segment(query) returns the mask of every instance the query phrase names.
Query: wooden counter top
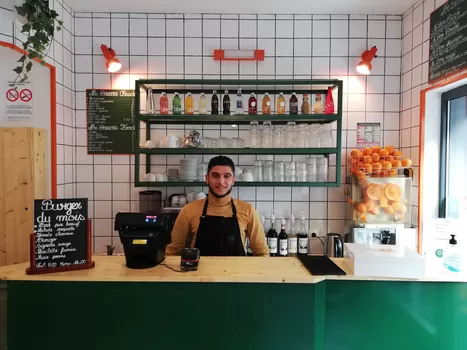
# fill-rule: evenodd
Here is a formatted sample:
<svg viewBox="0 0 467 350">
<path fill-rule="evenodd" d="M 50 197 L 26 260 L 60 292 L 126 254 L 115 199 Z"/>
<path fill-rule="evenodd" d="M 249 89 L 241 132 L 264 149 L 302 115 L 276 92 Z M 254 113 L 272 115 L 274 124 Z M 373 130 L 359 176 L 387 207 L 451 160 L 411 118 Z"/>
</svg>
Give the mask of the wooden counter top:
<svg viewBox="0 0 467 350">
<path fill-rule="evenodd" d="M 344 259 L 332 259 L 338 266 L 346 272 L 347 276 L 312 276 L 297 258 L 241 257 L 202 257 L 197 271 L 183 272 L 176 272 L 163 265 L 164 264 L 176 270 L 180 270 L 180 257 L 172 256 L 166 257 L 163 263 L 151 269 L 128 269 L 125 265 L 125 256 L 93 256 L 96 265 L 93 269 L 35 275 L 26 275 L 25 271 L 29 263 L 0 267 L 0 280 L 21 281 L 68 281 L 97 282 L 101 281 L 136 282 L 221 282 L 244 283 L 317 283 L 327 279 L 334 280 L 411 281 L 440 281 L 448 282 L 452 281 L 467 282 L 467 279 L 463 280 L 450 278 L 427 278 L 419 280 L 413 279 L 403 279 L 380 277 L 368 277 L 354 276 L 346 264 Z"/>
</svg>

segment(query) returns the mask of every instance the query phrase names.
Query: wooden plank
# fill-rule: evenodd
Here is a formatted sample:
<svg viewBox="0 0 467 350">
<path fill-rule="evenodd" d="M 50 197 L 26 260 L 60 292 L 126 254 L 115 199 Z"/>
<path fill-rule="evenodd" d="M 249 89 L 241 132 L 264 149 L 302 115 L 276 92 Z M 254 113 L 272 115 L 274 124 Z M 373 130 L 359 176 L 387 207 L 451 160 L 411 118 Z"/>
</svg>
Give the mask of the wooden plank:
<svg viewBox="0 0 467 350">
<path fill-rule="evenodd" d="M 3 266 L 7 264 L 6 236 L 6 232 L 5 207 L 4 203 L 5 197 L 5 180 L 4 176 L 5 162 L 5 157 L 4 150 L 5 150 L 3 133 L 4 135 L 4 129 L 0 129 L 0 266 Z"/>
<path fill-rule="evenodd" d="M 47 131 L 42 129 L 37 129 L 37 128 L 32 131 L 34 134 L 34 166 L 33 170 L 34 188 L 34 199 L 41 199 L 48 198 L 49 194 L 47 178 L 47 156 Z"/>
</svg>

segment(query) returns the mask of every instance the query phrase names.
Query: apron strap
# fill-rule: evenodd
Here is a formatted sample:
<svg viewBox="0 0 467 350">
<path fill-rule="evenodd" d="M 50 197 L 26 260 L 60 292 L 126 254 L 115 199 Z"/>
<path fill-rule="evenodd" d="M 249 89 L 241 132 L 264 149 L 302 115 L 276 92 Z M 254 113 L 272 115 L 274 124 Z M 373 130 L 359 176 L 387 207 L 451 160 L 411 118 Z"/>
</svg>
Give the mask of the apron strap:
<svg viewBox="0 0 467 350">
<path fill-rule="evenodd" d="M 205 217 L 207 213 L 208 203 L 208 197 L 206 197 L 206 198 L 202 214 L 203 215 L 199 218 L 201 219 Z"/>
<path fill-rule="evenodd" d="M 234 218 L 236 218 L 237 214 L 236 207 L 235 207 L 233 199 L 231 201 L 233 215 L 231 216 Z"/>
</svg>

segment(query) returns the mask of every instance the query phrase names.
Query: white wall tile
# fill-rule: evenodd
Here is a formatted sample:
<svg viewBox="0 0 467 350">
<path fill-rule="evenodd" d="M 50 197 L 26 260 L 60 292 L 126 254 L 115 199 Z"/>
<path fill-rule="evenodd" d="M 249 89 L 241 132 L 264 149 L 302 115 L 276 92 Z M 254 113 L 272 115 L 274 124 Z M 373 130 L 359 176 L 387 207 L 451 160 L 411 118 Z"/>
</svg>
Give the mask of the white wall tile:
<svg viewBox="0 0 467 350">
<path fill-rule="evenodd" d="M 112 180 L 112 167 L 108 165 L 95 165 L 93 166 L 94 170 L 94 181 L 99 182 L 111 182 Z"/>
<path fill-rule="evenodd" d="M 400 39 L 402 35 L 402 22 L 400 21 L 387 21 L 386 24 L 386 38 L 396 38 Z"/>
<path fill-rule="evenodd" d="M 166 48 L 166 39 L 164 38 L 148 38 L 148 54 L 151 55 L 158 55 L 165 56 L 166 52 L 165 50 Z"/>
<path fill-rule="evenodd" d="M 421 24 L 423 20 L 423 4 L 421 4 L 415 8 L 413 12 L 413 27 L 415 28 Z"/>
<path fill-rule="evenodd" d="M 238 21 L 236 20 L 222 20 L 221 23 L 221 36 L 224 37 L 234 37 L 234 38 L 238 37 Z"/>
<path fill-rule="evenodd" d="M 202 53 L 202 39 L 200 38 L 188 38 L 190 39 L 185 39 L 185 55 L 201 55 Z"/>
<path fill-rule="evenodd" d="M 275 71 L 275 59 L 273 58 L 265 58 L 265 60 L 264 61 L 259 63 L 258 66 L 258 73 L 262 75 L 273 75 Z"/>
<path fill-rule="evenodd" d="M 349 40 L 347 39 L 331 39 L 331 56 L 348 56 L 349 52 Z"/>
<path fill-rule="evenodd" d="M 184 20 L 176 19 L 167 19 L 166 22 L 166 35 L 169 37 L 182 37 L 184 32 L 183 21 Z"/>
<path fill-rule="evenodd" d="M 312 21 L 310 20 L 295 20 L 294 24 L 295 26 L 294 33 L 294 37 L 297 38 L 311 38 L 312 36 Z"/>
<path fill-rule="evenodd" d="M 311 57 L 297 57 L 299 58 L 294 58 L 294 74 L 307 75 L 311 75 L 312 71 L 311 61 Z"/>
<path fill-rule="evenodd" d="M 184 27 L 185 33 L 185 37 L 201 37 L 202 35 L 202 21 L 200 20 L 185 20 L 185 29 Z"/>
<path fill-rule="evenodd" d="M 313 56 L 324 56 L 328 57 L 330 54 L 330 49 L 331 41 L 328 39 L 313 39 Z"/>
<path fill-rule="evenodd" d="M 112 184 L 110 183 L 100 183 L 94 185 L 94 199 L 97 200 L 111 200 L 112 196 Z"/>
<path fill-rule="evenodd" d="M 353 56 L 360 57 L 363 52 L 367 49 L 367 43 L 366 39 L 350 39 L 349 42 L 349 56 Z"/>
<path fill-rule="evenodd" d="M 329 59 L 324 57 L 313 57 L 312 62 L 312 74 L 315 75 L 325 75 L 323 76 L 329 75 Z"/>
<path fill-rule="evenodd" d="M 95 202 L 94 200 L 94 217 L 97 218 L 104 218 L 111 219 L 112 217 L 112 210 L 111 203 L 113 203 L 109 200 L 104 201 L 100 201 L 96 200 Z"/>
<path fill-rule="evenodd" d="M 348 20 L 332 20 L 331 23 L 331 37 L 334 38 L 348 38 L 349 34 L 349 24 Z"/>
<path fill-rule="evenodd" d="M 424 28 L 420 25 L 413 30 L 412 35 L 412 41 L 413 47 L 416 47 L 423 43 L 423 34 L 422 29 Z"/>
<path fill-rule="evenodd" d="M 366 95 L 366 97 L 367 101 L 366 110 L 372 112 L 377 111 L 381 111 L 383 110 L 384 100 L 384 95 L 382 94 L 370 94 Z"/>
<path fill-rule="evenodd" d="M 310 202 L 309 207 L 310 207 L 309 218 L 312 219 L 327 219 L 327 213 L 328 215 L 327 208 L 327 203 L 325 202 Z"/>
<path fill-rule="evenodd" d="M 368 37 L 371 38 L 385 38 L 386 36 L 386 21 L 382 21 L 370 20 L 368 22 Z"/>
<path fill-rule="evenodd" d="M 383 76 L 377 76 L 369 75 L 367 78 L 367 93 L 373 94 L 376 93 L 383 93 L 384 91 L 384 81 L 385 77 Z"/>
<path fill-rule="evenodd" d="M 149 56 L 148 59 L 148 67 L 149 71 L 148 72 L 149 74 L 160 73 L 165 73 L 166 69 L 165 68 L 165 56 Z"/>
<path fill-rule="evenodd" d="M 397 113 L 384 113 L 384 126 L 385 130 L 399 130 L 399 114 Z"/>
<path fill-rule="evenodd" d="M 110 36 L 110 18 L 94 18 L 92 22 L 92 26 L 93 36 Z"/>
<path fill-rule="evenodd" d="M 311 56 L 312 54 L 311 45 L 312 47 L 312 40 L 310 39 L 295 39 L 294 42 L 294 55 L 297 56 Z"/>
<path fill-rule="evenodd" d="M 164 37 L 166 33 L 166 23 L 165 19 L 153 19 L 149 18 L 148 21 L 148 35 L 151 36 Z"/>
<path fill-rule="evenodd" d="M 184 45 L 183 38 L 172 38 L 169 40 L 170 44 L 168 45 L 167 46 L 167 55 L 183 55 L 184 51 Z"/>
<path fill-rule="evenodd" d="M 276 56 L 293 56 L 294 49 L 293 48 L 294 44 L 293 40 L 287 39 L 276 39 Z"/>
<path fill-rule="evenodd" d="M 279 38 L 291 38 L 293 37 L 294 23 L 292 20 L 276 20 L 276 37 Z"/>
<path fill-rule="evenodd" d="M 276 60 L 276 74 L 281 75 L 288 75 L 293 74 L 293 58 L 278 57 Z"/>
<path fill-rule="evenodd" d="M 365 20 L 350 20 L 350 24 L 349 37 L 352 38 L 366 38 L 367 36 L 367 21 Z"/>
<path fill-rule="evenodd" d="M 111 35 L 114 36 L 129 36 L 129 19 L 113 18 L 111 20 Z"/>
<path fill-rule="evenodd" d="M 400 58 L 386 58 L 386 72 L 385 70 L 386 75 L 394 75 L 399 76 L 401 72 L 401 63 Z"/>
<path fill-rule="evenodd" d="M 330 22 L 329 20 L 313 20 L 313 38 L 330 38 L 331 33 L 331 29 Z"/>
<path fill-rule="evenodd" d="M 185 57 L 185 70 L 186 72 L 190 72 L 190 74 L 201 74 L 202 72 L 202 58 L 200 57 Z"/>
<path fill-rule="evenodd" d="M 130 55 L 146 55 L 148 54 L 147 49 L 148 51 L 148 39 L 146 38 L 132 38 L 130 41 Z"/>
<path fill-rule="evenodd" d="M 385 79 L 385 93 L 400 93 L 400 77 L 396 76 L 386 76 Z"/>
<path fill-rule="evenodd" d="M 267 20 L 259 20 L 258 23 L 258 37 L 261 38 L 275 38 L 275 21 Z"/>
<path fill-rule="evenodd" d="M 387 40 L 386 41 L 386 56 L 391 57 L 401 57 L 402 52 L 401 45 L 402 43 L 400 39 L 389 39 Z"/>
<path fill-rule="evenodd" d="M 332 57 L 331 60 L 330 73 L 331 75 L 340 76 L 346 76 L 348 72 L 348 58 L 346 57 Z"/>
<path fill-rule="evenodd" d="M 92 41 L 91 37 L 76 37 L 75 40 L 75 48 L 77 53 L 84 54 L 92 54 Z M 57 61 L 61 62 L 61 58 L 60 60 L 56 57 L 55 57 Z"/>
<path fill-rule="evenodd" d="M 77 36 L 91 36 L 92 34 L 92 20 L 88 18 L 75 18 L 75 33 L 73 33 Z"/>
</svg>

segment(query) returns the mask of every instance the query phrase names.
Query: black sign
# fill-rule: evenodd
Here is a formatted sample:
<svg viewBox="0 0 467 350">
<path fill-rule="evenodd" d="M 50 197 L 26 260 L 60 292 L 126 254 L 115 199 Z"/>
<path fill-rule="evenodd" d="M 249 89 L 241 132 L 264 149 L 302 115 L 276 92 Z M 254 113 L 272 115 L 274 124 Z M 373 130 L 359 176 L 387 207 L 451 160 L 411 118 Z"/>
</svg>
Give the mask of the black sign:
<svg viewBox="0 0 467 350">
<path fill-rule="evenodd" d="M 467 0 L 449 0 L 430 15 L 430 48 L 429 79 L 430 83 L 467 67 Z"/>
<path fill-rule="evenodd" d="M 87 123 L 87 146 L 88 154 L 134 154 L 135 130 L 134 108 L 135 98 L 135 90 L 129 90 L 87 89 L 86 93 Z"/>
<path fill-rule="evenodd" d="M 87 229 L 88 201 L 85 197 L 80 199 L 56 199 L 34 200 L 34 244 L 35 248 L 34 255 L 35 259 L 31 263 L 33 269 L 51 269 L 67 267 L 76 267 L 76 265 L 84 265 L 88 263 L 88 234 Z"/>
</svg>

